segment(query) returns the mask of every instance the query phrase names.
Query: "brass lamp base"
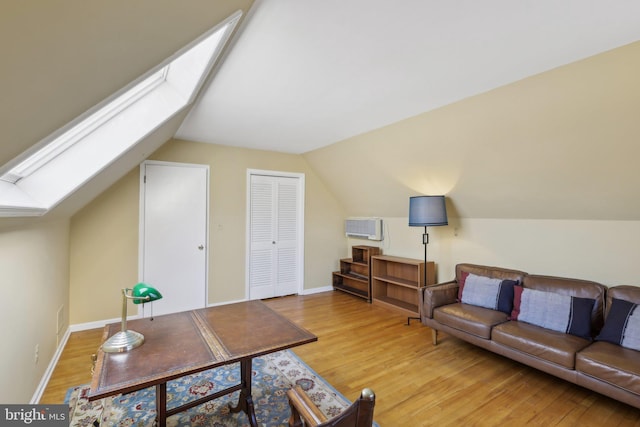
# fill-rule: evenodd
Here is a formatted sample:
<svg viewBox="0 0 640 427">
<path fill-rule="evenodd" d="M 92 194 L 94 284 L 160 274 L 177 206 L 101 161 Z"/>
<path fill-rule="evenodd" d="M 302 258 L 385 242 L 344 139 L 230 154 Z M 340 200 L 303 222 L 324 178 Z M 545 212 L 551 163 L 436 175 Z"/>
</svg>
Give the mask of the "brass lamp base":
<svg viewBox="0 0 640 427">
<path fill-rule="evenodd" d="M 102 346 L 102 350 L 107 353 L 125 352 L 133 349 L 143 344 L 144 340 L 144 336 L 137 332 L 130 330 L 122 331 L 117 333 L 104 342 Z"/>
<path fill-rule="evenodd" d="M 140 333 L 133 331 L 127 329 L 127 300 L 132 298 L 134 305 L 157 300 L 162 298 L 162 295 L 155 289 L 143 283 L 138 283 L 133 289 L 127 288 L 122 288 L 122 309 L 121 330 L 104 342 L 101 348 L 105 353 L 110 353 L 125 352 L 136 348 L 144 343 L 144 336 Z M 131 290 L 131 296 L 129 293 Z"/>
</svg>

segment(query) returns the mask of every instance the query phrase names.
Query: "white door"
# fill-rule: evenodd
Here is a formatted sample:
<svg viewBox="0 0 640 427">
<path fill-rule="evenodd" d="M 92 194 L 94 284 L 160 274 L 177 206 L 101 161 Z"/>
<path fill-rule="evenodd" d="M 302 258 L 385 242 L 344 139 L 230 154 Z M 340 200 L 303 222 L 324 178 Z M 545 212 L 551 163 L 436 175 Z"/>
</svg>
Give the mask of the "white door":
<svg viewBox="0 0 640 427">
<path fill-rule="evenodd" d="M 164 298 L 153 303 L 153 315 L 157 315 L 205 307 L 207 298 L 208 188 L 209 173 L 208 166 L 160 162 L 145 162 L 141 165 L 140 242 L 140 280 L 158 289 Z M 144 316 L 150 315 L 150 309 L 144 309 Z"/>
<path fill-rule="evenodd" d="M 303 192 L 304 176 L 299 174 L 276 175 L 278 172 L 253 172 L 249 174 L 249 205 L 248 232 L 249 240 L 248 261 L 249 299 L 260 299 L 299 293 L 302 289 L 303 265 Z"/>
</svg>

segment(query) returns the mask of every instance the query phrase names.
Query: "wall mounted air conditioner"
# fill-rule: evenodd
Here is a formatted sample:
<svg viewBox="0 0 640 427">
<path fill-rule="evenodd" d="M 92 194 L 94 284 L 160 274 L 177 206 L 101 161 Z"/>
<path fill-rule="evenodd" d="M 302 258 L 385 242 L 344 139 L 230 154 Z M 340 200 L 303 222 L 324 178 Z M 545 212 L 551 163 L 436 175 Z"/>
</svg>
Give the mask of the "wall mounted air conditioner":
<svg viewBox="0 0 640 427">
<path fill-rule="evenodd" d="M 345 230 L 348 237 L 366 238 L 366 239 L 379 241 L 383 240 L 383 226 L 381 218 L 348 218 L 345 222 Z"/>
</svg>

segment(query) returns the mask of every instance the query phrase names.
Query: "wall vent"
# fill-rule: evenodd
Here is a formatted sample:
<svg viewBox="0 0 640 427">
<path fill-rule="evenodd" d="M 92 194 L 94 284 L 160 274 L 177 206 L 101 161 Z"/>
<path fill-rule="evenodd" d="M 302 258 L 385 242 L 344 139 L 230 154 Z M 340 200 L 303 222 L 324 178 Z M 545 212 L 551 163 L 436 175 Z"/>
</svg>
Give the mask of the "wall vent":
<svg viewBox="0 0 640 427">
<path fill-rule="evenodd" d="M 382 233 L 382 228 L 383 226 L 381 218 L 348 218 L 345 222 L 345 232 L 348 237 L 366 238 L 366 239 L 379 241 L 383 240 Z"/>
</svg>

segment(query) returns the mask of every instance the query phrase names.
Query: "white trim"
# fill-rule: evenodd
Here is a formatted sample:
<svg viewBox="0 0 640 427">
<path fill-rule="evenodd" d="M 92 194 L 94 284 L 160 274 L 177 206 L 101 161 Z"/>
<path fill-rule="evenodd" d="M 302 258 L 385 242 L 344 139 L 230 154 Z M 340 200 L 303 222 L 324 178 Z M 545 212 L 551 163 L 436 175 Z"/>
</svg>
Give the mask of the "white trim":
<svg viewBox="0 0 640 427">
<path fill-rule="evenodd" d="M 109 319 L 83 323 L 71 325 L 69 328 L 72 333 L 82 331 L 101 328 L 109 324 L 121 323 L 122 318 L 121 317 L 117 318 L 113 318 Z M 135 315 L 129 316 L 127 316 L 127 321 L 137 319 L 141 318 L 139 315 Z"/>
<path fill-rule="evenodd" d="M 234 300 L 230 301 L 220 302 L 215 303 L 207 304 L 207 307 L 214 307 L 227 305 L 236 303 L 245 302 L 249 300 L 245 298 L 245 299 Z"/>
<path fill-rule="evenodd" d="M 278 177 L 297 178 L 300 189 L 300 196 L 297 201 L 298 205 L 298 240 L 297 244 L 299 249 L 297 262 L 299 267 L 298 274 L 298 294 L 302 295 L 304 290 L 304 261 L 305 257 L 304 252 L 304 246 L 305 242 L 304 233 L 305 228 L 304 223 L 305 214 L 304 210 L 305 202 L 305 173 L 299 173 L 268 170 L 254 169 L 247 169 L 246 180 L 246 210 L 245 241 L 245 298 L 250 299 L 250 273 L 249 269 L 250 263 L 250 246 L 251 248 L 250 223 L 251 193 L 251 175 L 257 175 Z"/>
<path fill-rule="evenodd" d="M 331 286 L 325 286 L 323 287 L 318 287 L 309 289 L 305 289 L 301 295 L 309 295 L 321 293 L 330 291 L 334 291 L 334 288 Z"/>
<path fill-rule="evenodd" d="M 47 368 L 44 373 L 42 378 L 31 399 L 30 404 L 37 404 L 40 400 L 43 394 L 55 368 L 61 356 L 71 332 L 68 327 L 52 358 L 49 363 Z"/>
</svg>

